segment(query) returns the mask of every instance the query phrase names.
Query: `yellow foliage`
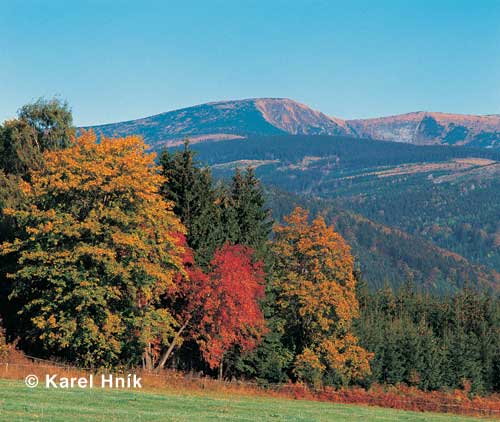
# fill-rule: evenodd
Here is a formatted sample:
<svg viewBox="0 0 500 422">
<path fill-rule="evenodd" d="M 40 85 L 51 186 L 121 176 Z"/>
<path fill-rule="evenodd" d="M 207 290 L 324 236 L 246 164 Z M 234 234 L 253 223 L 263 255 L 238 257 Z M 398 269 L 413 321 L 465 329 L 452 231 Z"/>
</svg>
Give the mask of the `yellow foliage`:
<svg viewBox="0 0 500 422">
<path fill-rule="evenodd" d="M 126 337 L 120 338 L 126 327 L 132 325 L 155 337 L 150 339 L 141 334 L 139 340 L 146 342 L 166 340 L 158 337 L 172 331 L 175 322 L 164 308 L 159 314 L 156 309 L 162 306 L 161 299 L 175 288 L 173 280 L 176 274 L 183 271 L 182 258 L 184 251 L 182 235 L 187 231 L 172 211 L 173 204 L 164 201 L 158 190 L 165 181 L 159 173 L 154 154 L 148 154 L 142 138 L 134 136 L 117 139 L 101 138 L 98 144 L 94 132 L 84 131 L 69 148 L 44 152 L 44 165 L 30 174 L 31 184 L 23 182 L 22 189 L 30 207 L 6 210 L 6 214 L 16 219 L 25 234 L 12 242 L 1 245 L 0 253 L 18 252 L 18 271 L 10 276 L 14 281 L 13 297 L 22 297 L 26 302 L 22 311 L 29 315 L 33 327 L 48 350 L 64 353 L 64 348 L 69 348 L 87 364 L 112 361 L 127 344 Z"/>
<path fill-rule="evenodd" d="M 308 211 L 297 207 L 289 216 L 285 217 L 285 224 L 276 226 L 273 247 L 276 259 L 276 268 L 273 286 L 277 294 L 277 302 L 290 326 L 303 334 L 298 343 L 306 346 L 296 363 L 302 365 L 307 361 L 309 366 L 315 370 L 334 370 L 339 375 L 352 380 L 370 372 L 369 364 L 370 354 L 357 345 L 357 339 L 351 334 L 352 320 L 359 316 L 359 305 L 355 293 L 354 260 L 344 239 L 332 227 L 327 225 L 321 216 L 317 217 L 310 224 Z M 311 366 L 315 358 L 321 365 Z"/>
</svg>

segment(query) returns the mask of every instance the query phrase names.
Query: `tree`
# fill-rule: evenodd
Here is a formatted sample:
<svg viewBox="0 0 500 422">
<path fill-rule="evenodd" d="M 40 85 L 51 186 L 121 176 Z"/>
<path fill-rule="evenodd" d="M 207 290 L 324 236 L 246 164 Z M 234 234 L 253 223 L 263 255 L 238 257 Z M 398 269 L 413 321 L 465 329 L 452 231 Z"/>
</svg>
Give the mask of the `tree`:
<svg viewBox="0 0 500 422">
<path fill-rule="evenodd" d="M 19 180 L 29 180 L 29 172 L 33 169 L 40 169 L 43 165 L 43 152 L 63 148 L 69 146 L 75 130 L 72 123 L 71 111 L 66 103 L 56 98 L 49 100 L 41 99 L 32 104 L 26 105 L 19 110 L 17 118 L 5 122 L 0 127 L 0 243 L 8 240 L 13 241 L 18 228 L 13 220 L 4 214 L 4 208 L 16 208 L 22 206 L 23 196 L 19 189 Z M 5 326 L 11 336 L 17 325 L 14 309 L 15 305 L 7 299 L 11 289 L 11 283 L 4 277 L 8 272 L 13 271 L 13 265 L 18 259 L 15 253 L 0 257 L 0 315 L 4 318 Z"/>
<path fill-rule="evenodd" d="M 18 253 L 17 269 L 10 275 L 14 283 L 10 297 L 19 303 L 19 328 L 23 335 L 23 345 L 51 356 L 57 356 L 86 365 L 99 366 L 126 362 L 137 363 L 142 356 L 147 366 L 151 366 L 158 349 L 173 336 L 176 322 L 169 310 L 161 305 L 161 297 L 175 290 L 174 279 L 182 267 L 183 244 L 182 235 L 186 231 L 172 210 L 173 204 L 162 199 L 159 190 L 164 180 L 154 163 L 154 155 L 145 153 L 146 146 L 138 136 L 116 139 L 102 138 L 98 144 L 93 132 L 84 132 L 68 149 L 44 152 L 45 166 L 30 173 L 31 183 L 21 182 L 28 206 L 4 210 L 21 229 L 15 241 L 3 243 L 1 254 Z"/>
<path fill-rule="evenodd" d="M 500 300 L 495 297 L 467 289 L 458 293 L 441 297 L 417 291 L 415 286 L 409 285 L 394 292 L 388 288 L 364 295 L 361 307 L 361 316 L 356 322 L 356 333 L 363 347 L 376 355 L 371 363 L 372 373 L 369 381 L 390 384 L 404 383 L 417 386 L 424 390 L 453 389 L 468 387 L 472 393 L 498 391 L 500 378 L 498 369 L 500 336 Z"/>
<path fill-rule="evenodd" d="M 50 100 L 40 99 L 34 103 L 25 105 L 19 110 L 17 119 L 6 121 L 0 129 L 0 168 L 7 174 L 13 174 L 24 176 L 28 173 L 30 169 L 37 168 L 41 165 L 43 151 L 60 149 L 68 147 L 75 132 L 72 121 L 72 115 L 67 103 L 55 98 Z"/>
<path fill-rule="evenodd" d="M 0 317 L 0 359 L 5 359 L 8 355 L 9 348 L 7 342 L 6 343 L 5 330 L 2 324 L 2 320 Z"/>
<path fill-rule="evenodd" d="M 249 166 L 243 174 L 237 167 L 230 188 L 230 195 L 238 229 L 234 242 L 252 247 L 258 254 L 261 257 L 265 256 L 268 241 L 272 226 L 272 221 L 270 217 L 270 212 L 265 207 L 265 199 L 260 182 L 256 177 L 254 169 Z"/>
<path fill-rule="evenodd" d="M 286 341 L 289 349 L 295 351 L 295 374 L 298 378 L 315 383 L 325 381 L 329 383 L 349 383 L 370 373 L 369 362 L 371 355 L 358 345 L 358 341 L 352 332 L 353 319 L 357 318 L 359 314 L 358 303 L 356 297 L 353 257 L 348 246 L 339 234 L 325 224 L 323 218 L 318 217 L 309 225 L 308 212 L 297 207 L 290 216 L 285 217 L 285 224 L 276 226 L 273 247 L 275 262 L 272 284 L 276 297 L 278 312 L 285 322 Z"/>
<path fill-rule="evenodd" d="M 174 210 L 188 230 L 187 243 L 194 250 L 196 262 L 206 268 L 213 257 L 215 250 L 227 243 L 246 245 L 252 248 L 260 258 L 265 257 L 266 247 L 272 225 L 269 211 L 264 208 L 265 200 L 262 188 L 253 170 L 249 168 L 243 173 L 237 169 L 230 185 L 220 183 L 214 188 L 210 168 L 200 168 L 195 159 L 195 152 L 190 149 L 188 140 L 186 140 L 182 149 L 172 153 L 165 150 L 161 156 L 162 174 L 168 179 L 162 190 L 165 199 L 175 202 Z"/>
<path fill-rule="evenodd" d="M 46 99 L 41 98 L 34 103 L 25 105 L 18 111 L 19 119 L 27 122 L 36 132 L 36 143 L 41 152 L 48 150 L 62 149 L 70 146 L 72 138 L 75 134 L 75 129 L 73 126 L 72 114 L 67 102 L 59 100 L 58 98 Z"/>
<path fill-rule="evenodd" d="M 209 283 L 201 293 L 206 299 L 203 305 L 203 314 L 196 339 L 199 344 L 203 355 L 210 367 L 219 367 L 222 375 L 222 364 L 224 355 L 232 346 L 237 345 L 243 353 L 254 348 L 265 330 L 263 316 L 258 303 L 264 297 L 264 274 L 261 262 L 252 262 L 253 252 L 250 248 L 239 245 L 226 245 L 215 254 L 211 264 L 211 271 L 209 275 Z"/>
<path fill-rule="evenodd" d="M 220 220 L 220 214 L 217 204 L 216 192 L 212 185 L 210 169 L 198 167 L 195 158 L 195 153 L 189 149 L 189 143 L 186 139 L 183 149 L 174 153 L 164 151 L 159 159 L 162 167 L 162 174 L 166 179 L 162 187 L 162 194 L 166 200 L 174 203 L 174 211 L 180 218 L 187 229 L 187 243 L 194 250 L 196 261 L 203 266 L 208 265 L 213 256 L 215 249 L 223 244 L 225 238 Z"/>
<path fill-rule="evenodd" d="M 248 247 L 227 244 L 216 251 L 206 274 L 194 265 L 194 261 L 187 254 L 186 261 L 189 278 L 184 277 L 179 282 L 179 295 L 177 302 L 179 329 L 176 336 L 160 360 L 158 369 L 162 368 L 177 345 L 182 341 L 181 335 L 185 332 L 187 337 L 193 339 L 198 343 L 203 357 L 212 369 L 219 367 L 222 375 L 222 364 L 224 356 L 232 347 L 238 345 L 240 353 L 246 353 L 258 344 L 262 335 L 265 331 L 264 319 L 259 304 L 264 295 L 264 275 L 261 262 L 253 262 L 254 252 Z"/>
</svg>

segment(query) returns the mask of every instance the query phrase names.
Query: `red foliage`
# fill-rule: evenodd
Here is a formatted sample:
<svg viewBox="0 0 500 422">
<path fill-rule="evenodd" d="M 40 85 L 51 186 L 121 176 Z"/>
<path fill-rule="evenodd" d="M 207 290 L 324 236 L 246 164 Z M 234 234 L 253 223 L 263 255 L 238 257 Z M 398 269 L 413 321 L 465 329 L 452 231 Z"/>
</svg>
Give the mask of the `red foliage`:
<svg viewBox="0 0 500 422">
<path fill-rule="evenodd" d="M 263 266 L 261 262 L 252 262 L 253 250 L 247 247 L 239 245 L 226 245 L 216 252 L 211 263 L 211 270 L 207 277 L 208 281 L 199 292 L 202 302 L 202 315 L 198 328 L 197 340 L 203 355 L 210 367 L 214 368 L 219 366 L 225 353 L 234 345 L 239 345 L 243 352 L 250 350 L 256 346 L 265 328 L 263 315 L 259 306 L 259 301 L 264 295 L 264 277 Z"/>
<path fill-rule="evenodd" d="M 256 346 L 265 330 L 265 321 L 258 302 L 264 297 L 264 274 L 262 262 L 253 262 L 254 252 L 250 247 L 226 244 L 214 254 L 208 273 L 204 273 L 200 268 L 196 266 L 191 252 L 187 250 L 184 260 L 188 276 L 177 283 L 181 300 L 179 321 L 189 321 L 189 335 L 197 341 L 204 358 L 211 368 L 219 367 L 225 352 L 235 345 L 239 345 L 242 352 L 248 351 Z"/>
</svg>

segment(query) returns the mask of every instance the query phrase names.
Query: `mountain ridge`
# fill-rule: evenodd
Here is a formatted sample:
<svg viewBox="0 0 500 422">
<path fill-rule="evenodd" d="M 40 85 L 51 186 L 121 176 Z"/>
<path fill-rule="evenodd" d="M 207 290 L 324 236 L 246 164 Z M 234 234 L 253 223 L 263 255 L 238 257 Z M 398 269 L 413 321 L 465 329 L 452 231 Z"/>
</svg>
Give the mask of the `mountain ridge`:
<svg viewBox="0 0 500 422">
<path fill-rule="evenodd" d="M 486 115 L 457 114 L 442 112 L 419 111 L 396 115 L 366 119 L 347 120 L 349 124 L 361 136 L 376 139 L 429 145 L 436 144 L 462 145 L 490 147 L 499 146 L 500 132 L 500 115 L 491 114 Z"/>
<path fill-rule="evenodd" d="M 187 137 L 194 143 L 209 141 L 240 139 L 255 135 L 278 135 L 282 134 L 303 135 L 336 135 L 407 143 L 419 145 L 466 145 L 474 147 L 500 148 L 500 115 L 496 114 L 483 115 L 457 114 L 442 112 L 419 111 L 395 115 L 363 119 L 350 119 L 346 120 L 328 115 L 289 98 L 267 97 L 211 102 L 126 121 L 86 127 L 81 129 L 92 129 L 102 136 L 124 136 L 134 134 L 142 135 L 149 144 L 155 149 L 178 145 Z"/>
</svg>

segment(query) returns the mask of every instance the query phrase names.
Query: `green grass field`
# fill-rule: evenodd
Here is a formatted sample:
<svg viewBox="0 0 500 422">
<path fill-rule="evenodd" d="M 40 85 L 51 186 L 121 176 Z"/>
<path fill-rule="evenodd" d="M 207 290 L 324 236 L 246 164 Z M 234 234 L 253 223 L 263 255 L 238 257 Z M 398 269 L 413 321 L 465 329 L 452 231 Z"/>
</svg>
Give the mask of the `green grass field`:
<svg viewBox="0 0 500 422">
<path fill-rule="evenodd" d="M 48 390 L 42 387 L 30 389 L 18 381 L 0 380 L 0 422 L 27 421 L 59 421 L 63 422 L 84 421 L 117 421 L 121 422 L 136 421 L 263 421 L 362 421 L 366 422 L 379 421 L 419 421 L 434 422 L 443 421 L 460 422 L 485 421 L 485 419 L 426 413 L 416 413 L 369 407 L 363 407 L 316 402 L 239 396 L 225 397 L 168 393 L 134 392 L 102 390 Z"/>
</svg>

